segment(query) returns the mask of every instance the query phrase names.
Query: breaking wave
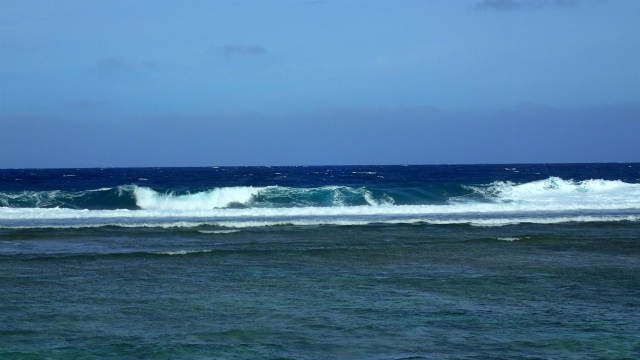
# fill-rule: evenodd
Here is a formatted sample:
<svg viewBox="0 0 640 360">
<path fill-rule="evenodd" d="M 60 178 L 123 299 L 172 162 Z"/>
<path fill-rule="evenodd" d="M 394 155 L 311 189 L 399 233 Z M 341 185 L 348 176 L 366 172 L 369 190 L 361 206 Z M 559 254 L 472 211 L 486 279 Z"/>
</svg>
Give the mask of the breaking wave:
<svg viewBox="0 0 640 360">
<path fill-rule="evenodd" d="M 484 199 L 501 203 L 571 203 L 575 204 L 582 203 L 628 203 L 636 207 L 640 199 L 640 184 L 631 184 L 616 180 L 586 180 L 582 181 L 566 180 L 556 177 L 551 177 L 546 179 L 522 184 L 515 184 L 511 182 L 495 182 L 487 186 L 465 186 Z M 464 200 L 460 198 L 454 200 Z"/>
<path fill-rule="evenodd" d="M 398 203 L 392 195 L 401 193 L 397 188 L 354 188 L 346 186 L 326 186 L 314 188 L 300 188 L 273 186 L 259 187 L 224 187 L 192 192 L 164 191 L 132 185 L 78 192 L 48 191 L 44 192 L 0 193 L 0 227 L 43 226 L 55 225 L 57 220 L 71 221 L 70 225 L 84 226 L 116 224 L 123 226 L 159 226 L 176 222 L 226 224 L 250 224 L 246 226 L 263 226 L 277 224 L 355 224 L 378 222 L 391 222 L 468 223 L 480 226 L 498 226 L 521 222 L 612 221 L 637 221 L 640 210 L 640 184 L 606 180 L 593 180 L 575 181 L 552 177 L 546 179 L 520 184 L 509 182 L 495 182 L 483 185 L 458 185 L 461 195 L 452 196 L 436 203 L 430 195 L 433 191 L 416 191 L 409 204 Z M 449 188 L 440 191 L 446 194 Z"/>
<path fill-rule="evenodd" d="M 135 187 L 134 192 L 136 203 L 141 209 L 160 210 L 202 210 L 224 208 L 234 204 L 242 205 L 246 205 L 251 202 L 258 193 L 265 188 L 243 187 L 234 187 L 218 188 L 208 191 L 198 192 L 194 194 L 189 194 L 177 195 L 173 192 L 169 193 L 160 193 L 149 188 L 143 187 Z"/>
<path fill-rule="evenodd" d="M 133 185 L 125 185 L 117 187 L 75 192 L 51 191 L 8 193 L 0 193 L 0 206 L 11 208 L 56 208 L 102 210 L 130 209 L 184 211 L 255 207 L 259 208 L 357 206 L 362 205 L 378 206 L 393 205 L 394 201 L 390 196 L 378 191 L 361 188 L 353 188 L 346 186 L 327 186 L 316 188 L 295 188 L 275 186 L 261 187 L 225 187 L 193 192 L 161 191 Z"/>
</svg>

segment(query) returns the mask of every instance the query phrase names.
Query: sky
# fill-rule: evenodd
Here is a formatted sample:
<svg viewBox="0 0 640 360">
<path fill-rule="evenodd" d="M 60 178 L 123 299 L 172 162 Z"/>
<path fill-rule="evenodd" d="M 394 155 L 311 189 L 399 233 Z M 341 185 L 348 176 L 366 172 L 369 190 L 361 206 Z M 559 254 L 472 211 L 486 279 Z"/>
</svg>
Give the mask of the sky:
<svg viewBox="0 0 640 360">
<path fill-rule="evenodd" d="M 0 0 L 0 168 L 68 167 L 304 165 L 598 162 L 640 162 L 640 0 L 576 0 L 264 1 L 71 1 Z"/>
</svg>

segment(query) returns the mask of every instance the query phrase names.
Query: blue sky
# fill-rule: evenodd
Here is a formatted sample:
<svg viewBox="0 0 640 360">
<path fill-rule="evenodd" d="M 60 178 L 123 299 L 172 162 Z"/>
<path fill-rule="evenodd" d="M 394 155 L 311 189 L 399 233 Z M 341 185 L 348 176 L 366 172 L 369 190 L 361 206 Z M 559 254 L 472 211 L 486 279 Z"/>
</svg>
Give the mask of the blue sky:
<svg viewBox="0 0 640 360">
<path fill-rule="evenodd" d="M 640 161 L 640 6 L 637 0 L 278 1 L 0 1 L 0 167 L 53 167 L 360 164 Z"/>
</svg>

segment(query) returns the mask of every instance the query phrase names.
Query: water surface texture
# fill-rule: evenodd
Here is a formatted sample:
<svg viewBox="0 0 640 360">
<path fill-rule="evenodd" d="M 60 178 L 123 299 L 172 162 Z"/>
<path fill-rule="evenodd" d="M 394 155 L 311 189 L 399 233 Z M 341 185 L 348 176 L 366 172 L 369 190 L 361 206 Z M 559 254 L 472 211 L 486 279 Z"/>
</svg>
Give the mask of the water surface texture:
<svg viewBox="0 0 640 360">
<path fill-rule="evenodd" d="M 141 358 L 440 359 L 453 358 L 574 359 L 635 359 L 640 353 L 640 164 L 551 164 L 543 165 L 496 165 L 74 169 L 0 169 L 0 359 Z"/>
</svg>

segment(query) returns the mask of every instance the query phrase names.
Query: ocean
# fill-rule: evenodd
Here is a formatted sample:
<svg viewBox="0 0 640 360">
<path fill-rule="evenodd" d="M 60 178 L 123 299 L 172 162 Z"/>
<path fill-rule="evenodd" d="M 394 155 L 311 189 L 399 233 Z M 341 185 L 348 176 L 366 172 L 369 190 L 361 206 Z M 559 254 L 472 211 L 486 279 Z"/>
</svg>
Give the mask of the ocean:
<svg viewBox="0 0 640 360">
<path fill-rule="evenodd" d="M 494 165 L 232 167 L 168 168 L 0 169 L 0 359 L 462 359 L 640 359 L 640 163 L 608 164 L 522 164 Z"/>
</svg>

